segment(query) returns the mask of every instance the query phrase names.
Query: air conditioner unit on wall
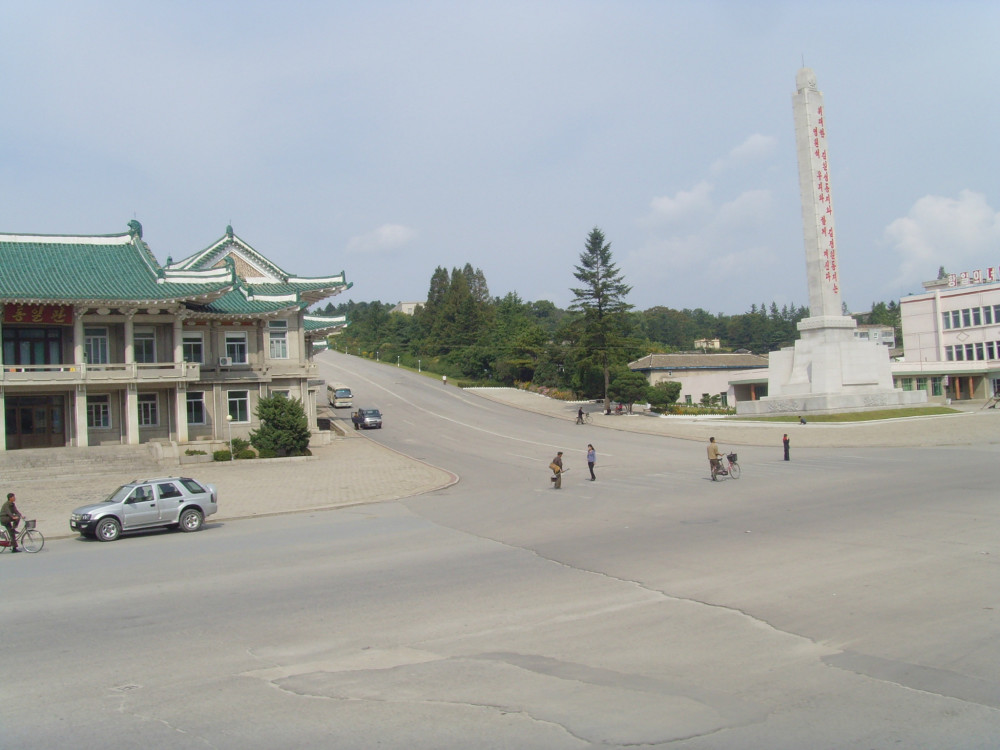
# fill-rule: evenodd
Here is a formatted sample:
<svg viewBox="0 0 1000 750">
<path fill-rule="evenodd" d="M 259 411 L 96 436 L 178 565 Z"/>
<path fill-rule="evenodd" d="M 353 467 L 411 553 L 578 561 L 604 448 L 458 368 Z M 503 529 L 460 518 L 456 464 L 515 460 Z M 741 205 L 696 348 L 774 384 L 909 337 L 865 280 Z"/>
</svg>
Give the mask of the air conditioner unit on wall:
<svg viewBox="0 0 1000 750">
<path fill-rule="evenodd" d="M 219 357 L 219 367 L 232 367 L 232 357 Z"/>
</svg>

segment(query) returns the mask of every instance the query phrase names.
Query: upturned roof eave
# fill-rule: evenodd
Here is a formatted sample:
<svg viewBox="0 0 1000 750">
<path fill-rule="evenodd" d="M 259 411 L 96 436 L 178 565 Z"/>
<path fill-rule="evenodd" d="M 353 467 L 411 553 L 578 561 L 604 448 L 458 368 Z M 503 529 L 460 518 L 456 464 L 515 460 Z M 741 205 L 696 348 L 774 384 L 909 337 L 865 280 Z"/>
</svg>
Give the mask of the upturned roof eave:
<svg viewBox="0 0 1000 750">
<path fill-rule="evenodd" d="M 225 296 L 232 289 L 230 288 L 213 292 L 209 294 L 189 295 L 174 297 L 148 298 L 115 298 L 27 296 L 1 297 L 0 302 L 8 304 L 37 304 L 112 307 L 181 305 L 186 303 L 199 304 L 208 304 Z"/>
</svg>

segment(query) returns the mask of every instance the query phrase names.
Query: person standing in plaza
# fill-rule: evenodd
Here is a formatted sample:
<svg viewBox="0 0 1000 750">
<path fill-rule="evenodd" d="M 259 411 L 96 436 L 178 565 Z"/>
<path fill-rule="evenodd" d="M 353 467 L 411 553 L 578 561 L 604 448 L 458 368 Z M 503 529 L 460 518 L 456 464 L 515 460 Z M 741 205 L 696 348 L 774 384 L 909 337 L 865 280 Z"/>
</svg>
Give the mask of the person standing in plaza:
<svg viewBox="0 0 1000 750">
<path fill-rule="evenodd" d="M 592 444 L 588 444 L 587 457 L 587 462 L 591 477 L 591 481 L 595 481 L 596 477 L 594 472 L 594 468 L 596 461 L 596 452 Z"/>
<path fill-rule="evenodd" d="M 554 480 L 553 489 L 561 489 L 561 478 L 563 470 L 563 463 L 562 458 L 563 452 L 560 450 L 550 464 L 550 467 L 554 473 L 553 482 Z"/>
<path fill-rule="evenodd" d="M 783 437 L 784 462 L 790 460 L 789 456 L 790 448 L 790 441 L 789 437 L 786 432 Z"/>
<path fill-rule="evenodd" d="M 0 524 L 6 529 L 10 543 L 12 553 L 18 552 L 16 530 L 22 516 L 16 505 L 14 493 L 8 493 L 6 500 L 0 508 Z"/>
<path fill-rule="evenodd" d="M 716 481 L 716 476 L 720 463 L 720 450 L 718 444 L 715 443 L 715 438 L 711 436 L 707 448 L 707 454 L 710 465 L 711 477 L 712 481 Z"/>
</svg>

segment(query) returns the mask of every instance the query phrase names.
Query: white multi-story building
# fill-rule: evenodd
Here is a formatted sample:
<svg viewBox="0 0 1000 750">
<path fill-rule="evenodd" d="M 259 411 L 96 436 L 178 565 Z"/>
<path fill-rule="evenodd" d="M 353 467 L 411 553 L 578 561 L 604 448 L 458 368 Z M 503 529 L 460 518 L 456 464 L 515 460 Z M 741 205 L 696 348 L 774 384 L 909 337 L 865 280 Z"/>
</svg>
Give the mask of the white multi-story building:
<svg viewBox="0 0 1000 750">
<path fill-rule="evenodd" d="M 855 339 L 870 341 L 881 344 L 891 349 L 895 348 L 895 329 L 891 325 L 869 324 L 859 324 L 854 332 Z"/>
<path fill-rule="evenodd" d="M 902 298 L 900 303 L 903 334 L 904 359 L 891 365 L 896 386 L 904 390 L 926 390 L 930 399 L 935 401 L 985 399 L 1000 394 L 1000 268 L 991 268 L 984 272 L 966 273 L 924 283 L 925 292 Z"/>
</svg>

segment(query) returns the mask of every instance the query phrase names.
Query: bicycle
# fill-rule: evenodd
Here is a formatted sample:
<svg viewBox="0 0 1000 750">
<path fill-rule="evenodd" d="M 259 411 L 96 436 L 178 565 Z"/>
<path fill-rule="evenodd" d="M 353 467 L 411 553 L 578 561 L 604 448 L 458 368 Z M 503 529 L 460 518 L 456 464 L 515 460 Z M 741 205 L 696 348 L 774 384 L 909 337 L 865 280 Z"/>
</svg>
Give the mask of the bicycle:
<svg viewBox="0 0 1000 750">
<path fill-rule="evenodd" d="M 578 416 L 575 424 L 592 424 L 593 422 L 592 416 L 590 412 L 585 412 L 582 417 Z"/>
<path fill-rule="evenodd" d="M 36 520 L 28 520 L 24 522 L 24 527 L 17 535 L 18 547 L 26 552 L 35 553 L 41 550 L 44 545 L 44 536 L 35 528 L 36 524 Z M 10 548 L 11 544 L 6 527 L 0 526 L 0 553 L 6 548 Z"/>
<path fill-rule="evenodd" d="M 712 481 L 717 481 L 719 477 L 729 477 L 733 479 L 738 479 L 741 474 L 741 469 L 737 461 L 737 453 L 733 452 L 725 454 L 725 464 L 722 458 L 718 459 L 719 463 L 712 467 Z"/>
</svg>

